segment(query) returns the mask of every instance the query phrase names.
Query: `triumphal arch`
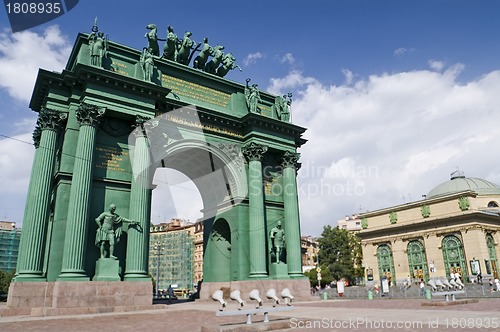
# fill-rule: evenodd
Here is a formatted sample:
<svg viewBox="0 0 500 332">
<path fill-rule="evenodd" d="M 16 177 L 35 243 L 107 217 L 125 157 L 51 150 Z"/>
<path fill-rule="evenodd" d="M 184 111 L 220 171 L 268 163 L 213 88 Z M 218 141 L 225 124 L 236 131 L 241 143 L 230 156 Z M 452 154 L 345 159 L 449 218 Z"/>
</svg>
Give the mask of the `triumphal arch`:
<svg viewBox="0 0 500 332">
<path fill-rule="evenodd" d="M 146 31 L 145 48 L 137 50 L 112 41 L 101 31 L 95 23 L 90 33 L 78 35 L 65 69 L 60 74 L 40 69 L 29 107 L 39 115 L 33 136 L 36 149 L 27 199 L 16 276 L 11 286 L 8 305 L 12 307 L 49 308 L 138 305 L 151 304 L 152 290 L 148 267 L 150 217 L 153 173 L 160 167 L 176 169 L 190 178 L 199 190 L 204 206 L 204 276 L 201 297 L 206 299 L 216 289 L 262 290 L 287 287 L 298 296 L 309 293 L 309 283 L 302 275 L 299 215 L 296 178 L 299 156 L 297 149 L 306 142 L 302 137 L 305 129 L 290 123 L 291 95 L 275 96 L 260 90 L 249 78 L 241 84 L 224 78 L 230 70 L 238 69 L 235 58 L 220 45 L 210 46 L 208 38 L 196 45 L 189 32 L 179 37 L 169 25 L 163 44 L 153 23 L 138 33 L 139 39 Z"/>
</svg>

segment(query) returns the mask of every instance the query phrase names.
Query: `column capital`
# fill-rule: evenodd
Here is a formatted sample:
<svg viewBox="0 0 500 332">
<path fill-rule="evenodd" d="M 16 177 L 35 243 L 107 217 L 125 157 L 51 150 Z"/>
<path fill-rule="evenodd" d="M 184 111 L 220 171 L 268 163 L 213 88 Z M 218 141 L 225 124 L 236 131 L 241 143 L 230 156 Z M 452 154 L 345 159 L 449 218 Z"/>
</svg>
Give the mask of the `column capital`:
<svg viewBox="0 0 500 332">
<path fill-rule="evenodd" d="M 41 132 L 42 132 L 41 128 L 37 125 L 34 130 L 32 135 L 33 143 L 36 149 L 37 148 L 38 148 L 40 143 L 41 137 Z"/>
<path fill-rule="evenodd" d="M 253 142 L 248 145 L 242 147 L 241 151 L 248 161 L 260 161 L 262 158 L 264 153 L 266 153 L 268 149 L 268 147 L 264 145 L 258 144 Z"/>
<path fill-rule="evenodd" d="M 67 118 L 67 114 L 65 113 L 43 107 L 39 112 L 37 121 L 36 126 L 32 135 L 35 147 L 38 148 L 41 140 L 42 131 L 47 130 L 57 131 L 61 129 L 64 122 Z"/>
<path fill-rule="evenodd" d="M 298 169 L 299 165 L 298 161 L 300 157 L 300 153 L 285 151 L 281 159 L 281 163 L 284 168 L 293 168 Z"/>
<path fill-rule="evenodd" d="M 56 131 L 60 129 L 63 123 L 67 119 L 67 115 L 66 113 L 46 108 L 42 108 L 39 113 L 37 121 L 37 126 L 42 130 L 52 130 Z"/>
<path fill-rule="evenodd" d="M 152 133 L 153 129 L 157 127 L 159 122 L 155 119 L 153 119 L 139 115 L 136 115 L 135 124 L 132 126 L 136 128 L 132 131 L 136 138 L 137 137 L 147 137 Z"/>
<path fill-rule="evenodd" d="M 86 125 L 90 126 L 97 127 L 105 113 L 106 107 L 100 107 L 96 105 L 87 104 L 82 102 L 76 111 L 77 121 L 82 125 Z"/>
</svg>

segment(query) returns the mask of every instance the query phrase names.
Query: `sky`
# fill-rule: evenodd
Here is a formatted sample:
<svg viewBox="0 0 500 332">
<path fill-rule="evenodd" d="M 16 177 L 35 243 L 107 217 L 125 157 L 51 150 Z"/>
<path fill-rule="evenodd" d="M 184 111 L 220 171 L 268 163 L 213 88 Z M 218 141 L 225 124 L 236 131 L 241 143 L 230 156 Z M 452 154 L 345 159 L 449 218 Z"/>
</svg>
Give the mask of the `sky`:
<svg viewBox="0 0 500 332">
<path fill-rule="evenodd" d="M 247 76 L 262 89 L 274 94 L 293 92 L 292 122 L 307 129 L 303 137 L 309 141 L 300 149 L 302 166 L 298 174 L 301 231 L 303 235 L 320 236 L 324 225 L 334 225 L 346 216 L 419 200 L 437 185 L 450 179 L 450 174 L 458 169 L 468 177 L 478 177 L 500 185 L 500 129 L 500 2 L 492 0 L 344 0 L 279 0 L 235 2 L 222 0 L 181 2 L 159 1 L 81 1 L 70 12 L 40 26 L 13 34 L 4 8 L 0 10 L 0 220 L 14 221 L 21 226 L 34 151 L 31 137 L 37 116 L 28 106 L 39 67 L 60 72 L 64 67 L 78 32 L 89 33 L 97 15 L 99 29 L 115 42 L 138 49 L 146 46 L 145 26 L 151 22 L 157 24 L 159 37 L 164 39 L 167 25 L 172 25 L 179 36 L 188 29 L 194 41 L 201 42 L 207 35 L 211 44 L 220 44 L 235 56 L 243 71 L 232 70 L 225 78 L 244 84 Z M 194 185 L 179 173 L 157 173 L 155 179 L 159 186 L 153 193 L 152 221 L 156 223 L 176 217 L 193 220 L 201 216 L 201 199 Z"/>
</svg>

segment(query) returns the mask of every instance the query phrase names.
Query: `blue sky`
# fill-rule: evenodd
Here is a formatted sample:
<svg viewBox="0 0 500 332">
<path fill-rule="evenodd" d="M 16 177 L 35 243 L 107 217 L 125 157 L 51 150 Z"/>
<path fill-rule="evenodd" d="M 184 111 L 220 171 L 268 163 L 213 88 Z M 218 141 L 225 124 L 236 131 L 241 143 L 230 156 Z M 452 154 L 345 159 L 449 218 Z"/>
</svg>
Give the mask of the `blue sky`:
<svg viewBox="0 0 500 332">
<path fill-rule="evenodd" d="M 309 141 L 301 150 L 303 167 L 299 173 L 302 230 L 304 234 L 319 235 L 324 224 L 334 224 L 346 215 L 385 207 L 419 199 L 436 185 L 449 179 L 449 174 L 459 167 L 467 176 L 483 178 L 500 184 L 499 157 L 494 148 L 500 144 L 500 31 L 500 2 L 471 0 L 323 1 L 276 0 L 266 1 L 196 1 L 184 2 L 146 1 L 81 1 L 72 11 L 39 27 L 15 34 L 11 34 L 5 10 L 0 10 L 0 136 L 0 219 L 21 222 L 33 153 L 33 147 L 20 141 L 30 142 L 36 114 L 27 108 L 38 68 L 61 71 L 78 32 L 90 32 L 95 16 L 99 21 L 99 28 L 113 41 L 139 49 L 146 45 L 145 26 L 153 22 L 159 27 L 158 34 L 164 39 L 167 25 L 172 25 L 180 38 L 185 30 L 193 31 L 192 38 L 199 43 L 207 35 L 211 44 L 221 44 L 234 54 L 244 72 L 232 71 L 226 78 L 243 83 L 248 76 L 263 89 L 273 93 L 293 92 L 292 116 L 294 123 L 309 128 L 305 136 Z M 171 188 L 177 201 L 159 208 L 159 197 L 154 198 L 153 222 L 174 217 L 197 218 L 189 198 L 197 191 L 187 183 L 184 187 Z"/>
</svg>

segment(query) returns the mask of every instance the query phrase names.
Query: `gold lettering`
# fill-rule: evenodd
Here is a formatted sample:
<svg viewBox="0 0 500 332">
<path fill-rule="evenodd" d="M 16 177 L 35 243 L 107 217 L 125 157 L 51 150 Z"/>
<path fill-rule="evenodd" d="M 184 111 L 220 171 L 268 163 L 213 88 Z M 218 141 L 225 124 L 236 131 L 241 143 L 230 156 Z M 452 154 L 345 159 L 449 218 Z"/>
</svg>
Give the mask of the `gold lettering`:
<svg viewBox="0 0 500 332">
<path fill-rule="evenodd" d="M 120 149 L 111 147 L 107 148 L 101 147 L 96 147 L 96 151 L 98 151 L 97 158 L 96 167 L 98 168 L 110 170 L 120 172 L 127 172 L 123 167 L 121 167 L 120 163 L 123 162 L 123 157 L 128 157 L 128 152 L 122 151 Z"/>
<path fill-rule="evenodd" d="M 172 89 L 173 93 L 182 96 L 223 107 L 227 107 L 229 103 L 230 99 L 230 95 L 216 90 L 208 87 L 202 86 L 198 84 L 181 80 L 177 78 L 162 74 L 162 80 L 163 86 Z"/>
</svg>

